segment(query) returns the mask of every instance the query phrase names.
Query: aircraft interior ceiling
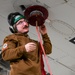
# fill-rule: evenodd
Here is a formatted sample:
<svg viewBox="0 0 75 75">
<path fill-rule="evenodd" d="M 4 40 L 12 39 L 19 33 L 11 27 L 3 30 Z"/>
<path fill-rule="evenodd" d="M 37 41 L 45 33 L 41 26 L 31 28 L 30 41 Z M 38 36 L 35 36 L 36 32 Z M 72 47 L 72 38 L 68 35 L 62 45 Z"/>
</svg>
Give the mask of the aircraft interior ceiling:
<svg viewBox="0 0 75 75">
<path fill-rule="evenodd" d="M 7 17 L 10 12 L 14 12 L 17 11 L 23 14 L 22 9 L 21 11 L 20 5 L 25 5 L 23 6 L 27 7 L 31 5 L 41 5 L 45 7 L 48 11 L 48 17 L 45 21 L 45 23 L 44 23 L 47 28 L 47 31 L 50 38 L 53 46 L 52 50 L 52 54 L 48 55 L 47 56 L 51 71 L 53 75 L 75 75 L 75 52 L 74 54 L 75 50 L 75 0 L 0 0 L 0 53 L 1 55 L 1 51 L 3 40 L 7 35 L 11 34 L 11 32 L 9 30 L 9 25 L 7 19 Z M 1 73 L 5 73 L 4 72 L 6 73 L 6 69 L 7 71 L 11 68 L 9 68 L 9 64 L 8 62 L 4 62 L 1 57 L 0 55 L 0 66 L 1 70 L 0 68 Z M 38 40 L 37 33 L 36 34 L 36 29 L 35 27 L 30 25 L 30 32 L 28 33 L 30 37 L 36 40 Z M 47 65 L 45 67 L 45 68 L 48 73 Z M 44 63 L 46 64 L 46 61 L 44 59 Z M 2 74 L 4 75 L 6 74 Z M 5 71 L 2 71 L 3 70 Z"/>
</svg>

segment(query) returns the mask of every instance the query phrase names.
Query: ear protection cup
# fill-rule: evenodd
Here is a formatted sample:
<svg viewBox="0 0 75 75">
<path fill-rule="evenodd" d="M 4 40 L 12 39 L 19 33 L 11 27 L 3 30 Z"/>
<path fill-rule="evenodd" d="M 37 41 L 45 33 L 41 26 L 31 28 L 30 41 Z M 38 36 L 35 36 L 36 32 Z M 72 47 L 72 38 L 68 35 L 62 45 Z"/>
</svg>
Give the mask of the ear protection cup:
<svg viewBox="0 0 75 75">
<path fill-rule="evenodd" d="M 13 33 L 15 33 L 16 32 L 13 26 L 9 26 L 9 30 Z"/>
</svg>

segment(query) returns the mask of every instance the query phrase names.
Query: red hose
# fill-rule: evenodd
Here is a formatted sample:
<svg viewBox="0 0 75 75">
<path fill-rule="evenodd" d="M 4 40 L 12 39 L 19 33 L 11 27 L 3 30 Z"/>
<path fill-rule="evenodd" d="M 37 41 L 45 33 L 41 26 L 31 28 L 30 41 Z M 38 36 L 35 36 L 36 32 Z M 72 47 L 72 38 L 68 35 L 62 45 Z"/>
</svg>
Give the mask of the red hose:
<svg viewBox="0 0 75 75">
<path fill-rule="evenodd" d="M 37 22 L 36 23 L 36 31 L 38 35 L 38 39 L 40 43 L 41 48 L 43 52 L 44 56 L 48 69 L 48 70 L 50 74 L 51 75 L 52 75 L 52 73 L 50 69 L 50 64 L 49 66 L 48 60 L 46 56 L 46 54 L 44 48 L 42 44 L 41 36 L 40 35 L 40 31 L 39 33 Z"/>
</svg>

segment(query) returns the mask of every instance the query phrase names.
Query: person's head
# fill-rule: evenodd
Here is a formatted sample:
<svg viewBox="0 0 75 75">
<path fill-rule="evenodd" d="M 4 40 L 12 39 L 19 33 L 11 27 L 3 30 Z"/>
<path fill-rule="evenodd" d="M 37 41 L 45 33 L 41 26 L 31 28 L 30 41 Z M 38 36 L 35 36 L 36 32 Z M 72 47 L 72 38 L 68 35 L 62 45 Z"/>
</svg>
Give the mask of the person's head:
<svg viewBox="0 0 75 75">
<path fill-rule="evenodd" d="M 29 30 L 29 25 L 27 19 L 24 17 L 26 16 L 24 16 L 18 12 L 14 12 L 16 13 L 10 13 L 8 16 L 8 22 L 10 26 L 9 28 L 12 33 L 27 33 Z"/>
</svg>

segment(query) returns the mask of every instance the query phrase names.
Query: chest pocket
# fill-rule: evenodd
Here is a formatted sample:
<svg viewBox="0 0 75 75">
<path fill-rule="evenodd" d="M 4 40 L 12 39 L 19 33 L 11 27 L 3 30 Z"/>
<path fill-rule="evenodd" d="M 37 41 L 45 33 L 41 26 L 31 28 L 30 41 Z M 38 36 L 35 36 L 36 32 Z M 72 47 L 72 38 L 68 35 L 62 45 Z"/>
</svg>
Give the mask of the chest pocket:
<svg viewBox="0 0 75 75">
<path fill-rule="evenodd" d="M 19 36 L 18 39 L 19 46 L 21 46 L 26 44 L 31 41 L 29 39 L 29 38 L 23 36 Z"/>
</svg>

